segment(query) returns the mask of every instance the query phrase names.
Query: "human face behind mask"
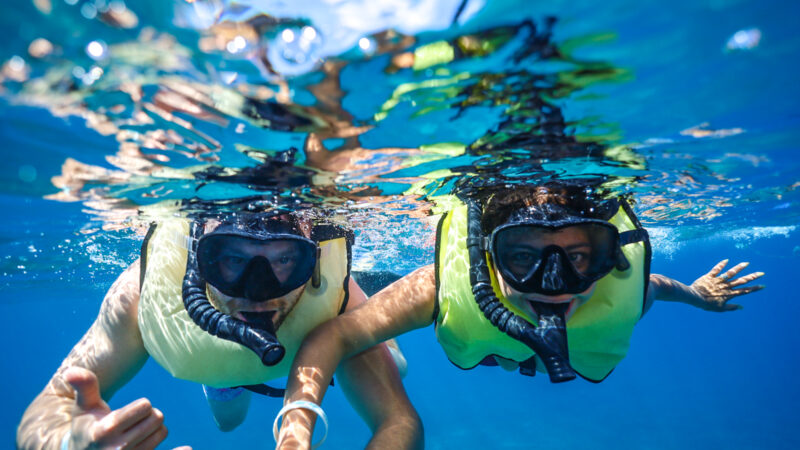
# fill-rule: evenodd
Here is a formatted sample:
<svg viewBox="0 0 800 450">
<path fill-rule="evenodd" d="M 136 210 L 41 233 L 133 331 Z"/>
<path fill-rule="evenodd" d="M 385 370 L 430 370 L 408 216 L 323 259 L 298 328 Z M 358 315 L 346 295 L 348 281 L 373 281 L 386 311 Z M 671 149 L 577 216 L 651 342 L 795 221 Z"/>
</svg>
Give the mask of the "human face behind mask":
<svg viewBox="0 0 800 450">
<path fill-rule="evenodd" d="M 208 284 L 211 302 L 221 311 L 237 319 L 274 333 L 291 312 L 302 295 L 316 263 L 316 245 L 303 236 L 283 232 L 255 233 L 251 236 L 241 229 L 222 226 L 204 236 L 198 246 L 199 265 L 204 278 Z"/>
<path fill-rule="evenodd" d="M 520 227 L 510 229 L 498 237 L 497 247 L 501 249 L 498 257 L 503 258 L 508 271 L 523 275 L 539 259 L 546 248 L 553 246 L 563 249 L 569 261 L 578 272 L 586 273 L 593 258 L 593 248 L 588 229 L 581 227 L 567 227 L 551 231 L 531 232 L 529 228 Z M 527 293 L 516 290 L 506 281 L 497 264 L 494 264 L 494 271 L 502 293 L 508 301 L 527 314 L 532 321 L 539 319 L 536 309 L 536 303 L 561 304 L 569 303 L 564 317 L 569 319 L 576 309 L 589 299 L 597 283 L 593 281 L 584 291 L 577 293 L 564 293 L 557 295 L 547 295 L 533 292 Z"/>
</svg>

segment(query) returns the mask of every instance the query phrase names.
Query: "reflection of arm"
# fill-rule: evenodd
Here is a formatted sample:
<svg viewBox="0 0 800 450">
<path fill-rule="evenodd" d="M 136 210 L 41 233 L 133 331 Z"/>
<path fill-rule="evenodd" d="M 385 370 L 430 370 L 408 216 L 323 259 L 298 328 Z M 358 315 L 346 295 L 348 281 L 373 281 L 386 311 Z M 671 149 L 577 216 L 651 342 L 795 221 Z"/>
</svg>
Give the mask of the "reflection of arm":
<svg viewBox="0 0 800 450">
<path fill-rule="evenodd" d="M 305 400 L 320 404 L 334 372 L 341 361 L 390 338 L 430 324 L 432 320 L 435 298 L 434 266 L 427 266 L 412 273 L 381 291 L 364 304 L 319 326 L 306 337 L 293 362 L 284 403 Z M 302 409 L 296 409 L 287 413 L 281 431 L 279 443 L 284 448 L 302 447 L 308 445 L 315 417 L 312 412 Z M 366 400 L 372 397 L 367 389 L 363 395 Z M 373 405 L 372 410 L 378 411 L 382 409 Z M 379 398 L 372 398 L 374 402 L 384 401 Z"/>
<path fill-rule="evenodd" d="M 133 377 L 146 361 L 147 355 L 143 345 L 137 322 L 137 309 L 139 297 L 139 264 L 137 260 L 116 281 L 106 295 L 97 318 L 88 331 L 74 347 L 45 387 L 27 409 L 21 421 L 17 435 L 17 445 L 21 448 L 59 448 L 61 439 L 69 429 L 75 409 L 75 392 L 62 377 L 66 369 L 73 366 L 83 367 L 93 372 L 99 380 L 100 393 L 106 399 Z"/>
</svg>

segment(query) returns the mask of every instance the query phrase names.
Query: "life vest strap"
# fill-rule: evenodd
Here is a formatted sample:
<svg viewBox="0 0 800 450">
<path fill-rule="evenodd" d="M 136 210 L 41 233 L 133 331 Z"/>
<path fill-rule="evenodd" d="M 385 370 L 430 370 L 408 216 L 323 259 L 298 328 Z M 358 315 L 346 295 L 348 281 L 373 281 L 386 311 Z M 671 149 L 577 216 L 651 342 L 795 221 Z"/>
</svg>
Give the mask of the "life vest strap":
<svg viewBox="0 0 800 450">
<path fill-rule="evenodd" d="M 527 376 L 531 376 L 531 377 L 536 375 L 536 359 L 535 355 L 530 358 L 526 360 L 519 363 L 519 374 Z"/>
<path fill-rule="evenodd" d="M 243 388 L 255 393 L 266 396 L 276 398 L 282 398 L 284 395 L 286 390 L 283 388 L 275 388 L 265 384 L 255 384 L 253 385 L 243 385 L 238 387 Z"/>
<path fill-rule="evenodd" d="M 285 388 L 276 388 L 263 383 L 262 384 L 244 385 L 237 387 L 239 388 L 243 388 L 255 393 L 269 397 L 276 398 L 280 398 L 284 397 L 286 390 Z M 334 381 L 335 380 L 331 379 L 330 385 L 334 387 Z"/>
</svg>

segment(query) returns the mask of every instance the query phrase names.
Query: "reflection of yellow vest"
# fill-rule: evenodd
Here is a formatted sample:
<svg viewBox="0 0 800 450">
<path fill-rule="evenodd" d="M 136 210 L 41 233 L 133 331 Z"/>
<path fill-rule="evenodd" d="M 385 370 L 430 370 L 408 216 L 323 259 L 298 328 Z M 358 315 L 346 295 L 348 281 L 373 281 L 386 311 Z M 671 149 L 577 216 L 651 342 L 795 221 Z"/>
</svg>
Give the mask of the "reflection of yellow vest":
<svg viewBox="0 0 800 450">
<path fill-rule="evenodd" d="M 183 305 L 181 288 L 186 269 L 187 252 L 186 241 L 189 230 L 189 222 L 185 220 L 173 220 L 159 223 L 147 242 L 142 254 L 145 265 L 138 312 L 138 321 L 145 347 L 150 355 L 175 377 L 197 382 L 216 387 L 226 387 L 257 384 L 286 375 L 302 340 L 310 330 L 339 313 L 346 295 L 345 286 L 348 273 L 347 243 L 345 237 L 319 242 L 321 285 L 315 290 L 309 281 L 300 299 L 277 332 L 277 337 L 287 350 L 285 356 L 279 364 L 269 367 L 263 365 L 255 353 L 240 344 L 214 337 L 201 329 L 190 318 Z"/>
<path fill-rule="evenodd" d="M 451 362 L 462 368 L 471 368 L 477 365 L 487 356 L 494 355 L 520 362 L 530 358 L 535 354 L 530 348 L 497 329 L 484 316 L 474 299 L 469 278 L 469 256 L 466 248 L 467 232 L 467 208 L 461 205 L 443 217 L 438 229 L 436 267 L 438 284 L 437 289 L 438 314 L 436 324 L 437 337 Z M 567 323 L 569 357 L 573 368 L 585 378 L 595 381 L 603 380 L 625 356 L 634 326 L 641 315 L 649 268 L 649 244 L 640 240 L 622 246 L 631 267 L 624 271 L 614 270 L 599 281 L 590 299 L 576 310 Z M 621 208 L 609 221 L 621 232 L 637 229 L 637 221 Z M 492 270 L 492 279 L 495 293 L 505 307 L 517 315 L 535 324 L 527 312 L 519 310 L 502 296 Z"/>
</svg>

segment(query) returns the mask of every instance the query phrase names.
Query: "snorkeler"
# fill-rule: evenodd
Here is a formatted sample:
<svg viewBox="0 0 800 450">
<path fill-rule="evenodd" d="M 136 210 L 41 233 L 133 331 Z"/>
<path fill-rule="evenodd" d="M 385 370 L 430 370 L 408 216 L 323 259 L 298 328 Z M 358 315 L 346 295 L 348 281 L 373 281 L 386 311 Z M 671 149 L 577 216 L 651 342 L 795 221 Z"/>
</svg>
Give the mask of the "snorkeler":
<svg viewBox="0 0 800 450">
<path fill-rule="evenodd" d="M 710 311 L 731 311 L 739 307 L 728 302 L 731 298 L 759 290 L 764 286 L 739 287 L 764 275 L 760 272 L 736 277 L 747 264 L 742 262 L 721 275 L 726 260 L 688 286 L 662 275 L 650 274 L 650 247 L 647 233 L 637 220 L 626 200 L 594 201 L 587 196 L 585 186 L 550 185 L 535 187 L 518 187 L 484 195 L 463 196 L 461 204 L 443 216 L 438 226 L 435 264 L 417 270 L 378 293 L 360 307 L 323 324 L 308 335 L 294 361 L 284 402 L 291 404 L 302 400 L 320 404 L 333 372 L 341 360 L 379 342 L 434 323 L 438 340 L 452 363 L 467 370 L 480 364 L 495 365 L 527 375 L 546 372 L 552 382 L 570 381 L 578 375 L 595 382 L 603 381 L 626 355 L 633 328 L 655 300 L 683 302 Z M 316 417 L 308 408 L 287 413 L 278 440 L 283 448 L 306 445 Z"/>
<path fill-rule="evenodd" d="M 130 380 L 150 356 L 176 377 L 202 383 L 217 425 L 226 432 L 243 422 L 250 402 L 250 391 L 282 397 L 283 391 L 260 383 L 286 375 L 294 355 L 306 334 L 317 325 L 364 302 L 367 298 L 350 275 L 352 234 L 338 226 L 322 223 L 314 225 L 300 213 L 268 213 L 236 212 L 217 218 L 163 221 L 151 227 L 143 243 L 141 257 L 120 276 L 105 297 L 97 319 L 23 415 L 16 439 L 19 448 L 153 448 L 166 438 L 163 414 L 144 398 L 112 411 L 106 403 L 112 394 Z M 381 344 L 341 364 L 337 383 L 374 432 L 370 445 L 421 446 L 421 423 L 405 393 L 391 351 Z"/>
</svg>

